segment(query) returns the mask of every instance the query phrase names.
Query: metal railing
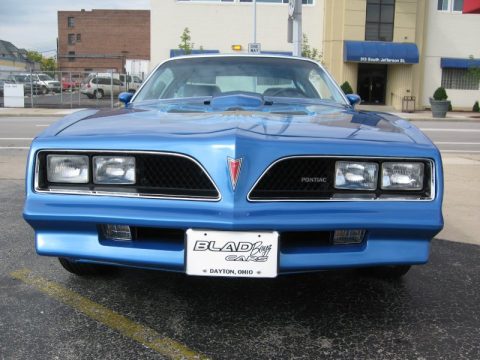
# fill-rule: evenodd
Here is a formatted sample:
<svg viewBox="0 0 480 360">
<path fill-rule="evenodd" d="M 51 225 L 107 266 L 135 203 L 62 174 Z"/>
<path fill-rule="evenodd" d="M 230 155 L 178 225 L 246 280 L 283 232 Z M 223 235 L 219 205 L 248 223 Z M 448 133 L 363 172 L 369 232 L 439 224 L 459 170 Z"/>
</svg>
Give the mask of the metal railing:
<svg viewBox="0 0 480 360">
<path fill-rule="evenodd" d="M 60 71 L 50 72 L 28 71 L 0 71 L 0 107 L 4 107 L 4 83 L 23 85 L 24 93 L 24 106 L 34 108 L 113 108 L 118 106 L 118 94 L 128 91 L 133 92 L 139 88 L 144 78 L 144 74 L 123 74 L 111 72 L 64 72 Z"/>
</svg>

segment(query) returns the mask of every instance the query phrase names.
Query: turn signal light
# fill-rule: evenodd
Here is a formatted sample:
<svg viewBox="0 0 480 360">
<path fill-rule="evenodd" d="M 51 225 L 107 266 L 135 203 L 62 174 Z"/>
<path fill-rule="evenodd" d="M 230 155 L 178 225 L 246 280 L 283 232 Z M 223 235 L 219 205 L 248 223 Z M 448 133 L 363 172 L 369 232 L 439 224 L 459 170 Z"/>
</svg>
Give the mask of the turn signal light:
<svg viewBox="0 0 480 360">
<path fill-rule="evenodd" d="M 108 225 L 102 225 L 102 229 L 104 237 L 109 240 L 113 240 L 130 241 L 132 240 L 132 235 L 130 227 L 131 226 L 125 225 L 106 224 Z"/>
<path fill-rule="evenodd" d="M 358 244 L 362 242 L 364 238 L 365 234 L 365 230 L 361 230 L 355 229 L 357 230 L 336 230 L 334 233 L 333 239 L 333 243 L 336 245 L 343 244 Z"/>
</svg>

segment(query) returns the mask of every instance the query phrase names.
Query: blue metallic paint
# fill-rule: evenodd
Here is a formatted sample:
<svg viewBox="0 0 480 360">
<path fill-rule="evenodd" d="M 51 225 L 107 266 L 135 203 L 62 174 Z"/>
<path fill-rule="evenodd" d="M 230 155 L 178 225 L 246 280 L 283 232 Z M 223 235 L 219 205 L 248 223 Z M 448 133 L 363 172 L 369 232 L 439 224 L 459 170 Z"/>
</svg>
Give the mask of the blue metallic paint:
<svg viewBox="0 0 480 360">
<path fill-rule="evenodd" d="M 111 113 L 81 112 L 67 117 L 48 129 L 33 141 L 28 161 L 27 188 L 24 217 L 35 230 L 37 252 L 42 255 L 66 257 L 88 262 L 111 263 L 176 271 L 184 271 L 184 252 L 182 247 L 168 246 L 161 242 L 152 247 L 130 246 L 116 242 L 105 243 L 100 241 L 97 226 L 105 223 L 168 228 L 201 228 L 227 230 L 327 230 L 360 228 L 367 230 L 367 241 L 361 245 L 336 246 L 312 248 L 293 247 L 280 253 L 280 273 L 286 273 L 334 268 L 387 264 L 424 264 L 428 259 L 430 240 L 444 227 L 441 209 L 443 189 L 442 164 L 438 149 L 413 125 L 390 114 L 358 113 L 347 107 L 331 105 L 306 107 L 306 115 L 270 114 L 265 111 L 192 114 L 168 114 L 163 107 L 139 106 Z M 218 186 L 223 198 L 217 202 L 112 197 L 104 196 L 47 194 L 34 192 L 35 154 L 42 149 L 114 150 L 136 150 L 174 152 L 192 156 L 202 164 Z M 264 170 L 275 160 L 294 155 L 316 155 L 339 156 L 426 158 L 434 161 L 436 196 L 432 201 L 334 201 L 312 202 L 248 202 L 247 194 Z M 244 159 L 236 190 L 232 191 L 226 161 L 227 157 Z"/>
</svg>

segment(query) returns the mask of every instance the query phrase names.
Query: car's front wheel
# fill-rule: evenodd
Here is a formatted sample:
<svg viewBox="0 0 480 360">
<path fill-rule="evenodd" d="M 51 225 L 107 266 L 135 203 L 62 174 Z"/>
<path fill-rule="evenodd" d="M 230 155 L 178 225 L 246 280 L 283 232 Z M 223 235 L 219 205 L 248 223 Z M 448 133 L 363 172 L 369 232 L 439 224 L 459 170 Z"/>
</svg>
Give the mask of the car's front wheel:
<svg viewBox="0 0 480 360">
<path fill-rule="evenodd" d="M 42 86 L 41 89 L 41 93 L 42 95 L 46 95 L 48 92 L 48 88 L 46 86 Z"/>
<path fill-rule="evenodd" d="M 101 90 L 96 90 L 94 91 L 94 95 L 96 99 L 102 99 L 104 96 L 103 90 L 99 89 Z"/>
<path fill-rule="evenodd" d="M 362 274 L 379 278 L 388 279 L 399 279 L 405 275 L 411 269 L 411 265 L 393 265 L 391 266 L 383 266 L 363 268 L 360 270 Z"/>
<path fill-rule="evenodd" d="M 73 262 L 65 258 L 59 258 L 59 261 L 63 268 L 73 274 L 80 276 L 94 276 L 107 274 L 113 272 L 115 268 L 111 266 L 93 264 Z"/>
</svg>

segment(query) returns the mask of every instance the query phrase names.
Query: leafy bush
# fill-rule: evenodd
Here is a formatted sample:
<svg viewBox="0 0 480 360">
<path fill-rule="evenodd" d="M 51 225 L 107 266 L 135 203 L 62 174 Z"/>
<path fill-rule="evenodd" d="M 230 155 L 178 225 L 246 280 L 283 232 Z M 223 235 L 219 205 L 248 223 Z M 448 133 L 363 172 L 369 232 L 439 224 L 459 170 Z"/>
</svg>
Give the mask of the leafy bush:
<svg viewBox="0 0 480 360">
<path fill-rule="evenodd" d="M 306 34 L 304 32 L 303 35 L 302 45 L 301 56 L 307 58 L 308 58 L 318 62 L 323 62 L 322 59 L 322 55 L 317 48 L 312 48 L 309 44 L 308 38 Z"/>
<path fill-rule="evenodd" d="M 179 49 L 183 50 L 184 54 L 187 55 L 191 54 L 193 49 L 194 49 L 194 44 L 191 40 L 191 35 L 190 31 L 188 27 L 186 27 L 180 37 L 181 43 L 178 45 Z"/>
<path fill-rule="evenodd" d="M 449 100 L 448 105 L 448 110 L 449 112 L 453 111 L 453 108 L 451 103 Z"/>
<path fill-rule="evenodd" d="M 480 102 L 476 101 L 472 109 L 473 112 L 480 112 L 480 108 L 479 103 Z"/>
<path fill-rule="evenodd" d="M 341 86 L 341 88 L 345 95 L 346 94 L 352 94 L 354 93 L 352 88 L 348 81 L 345 81 Z"/>
<path fill-rule="evenodd" d="M 446 88 L 440 87 L 438 88 L 437 88 L 433 95 L 433 99 L 439 101 L 443 101 L 448 99 L 448 96 L 445 89 Z"/>
</svg>

